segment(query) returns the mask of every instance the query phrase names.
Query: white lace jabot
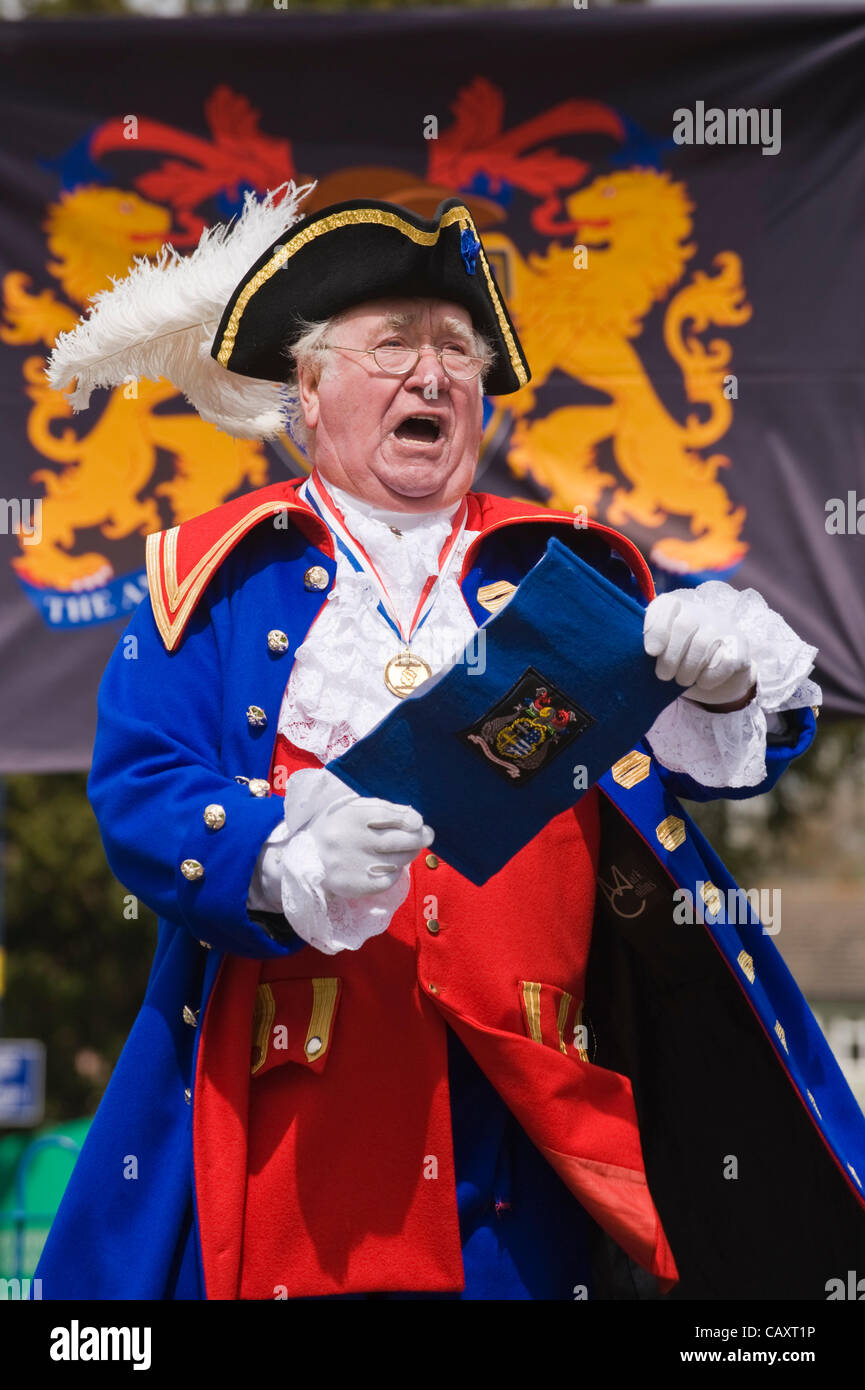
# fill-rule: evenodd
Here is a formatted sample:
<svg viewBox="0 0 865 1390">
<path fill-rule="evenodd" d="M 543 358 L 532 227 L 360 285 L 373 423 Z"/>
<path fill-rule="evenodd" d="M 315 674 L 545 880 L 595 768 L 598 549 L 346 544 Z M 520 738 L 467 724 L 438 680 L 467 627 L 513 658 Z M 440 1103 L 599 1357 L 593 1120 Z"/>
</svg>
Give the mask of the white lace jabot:
<svg viewBox="0 0 865 1390">
<path fill-rule="evenodd" d="M 379 722 L 400 700 L 387 689 L 383 675 L 386 663 L 402 649 L 402 643 L 377 610 L 378 593 L 366 574 L 356 572 L 338 549 L 336 579 L 323 610 L 297 652 L 280 711 L 279 730 L 292 742 L 325 762 L 342 752 Z M 426 578 L 437 571 L 439 553 L 449 534 L 458 503 L 438 512 L 410 515 L 378 509 L 329 484 L 329 490 L 351 532 L 369 554 L 387 589 L 406 633 Z M 477 533 L 464 531 L 430 615 L 411 642 L 411 649 L 428 662 L 435 674 L 462 651 L 478 628 L 461 594 L 458 580 L 465 553 Z"/>
<path fill-rule="evenodd" d="M 280 710 L 278 729 L 289 741 L 326 763 L 364 736 L 400 701 L 385 685 L 384 666 L 404 645 L 377 610 L 378 592 L 364 573 L 358 573 L 338 548 L 336 578 L 323 610 L 296 654 Z M 358 948 L 370 935 L 386 928 L 408 891 L 411 872 L 406 868 L 393 888 L 355 900 L 328 899 L 320 886 L 323 871 L 311 838 L 303 829 L 315 813 L 347 793 L 347 787 L 326 770 L 305 769 L 293 774 L 283 822 L 270 837 L 254 877 L 250 903 L 283 912 L 291 923 L 302 924 L 304 937 L 325 953 Z M 427 577 L 437 573 L 439 555 L 460 502 L 436 512 L 411 515 L 379 509 L 329 484 L 329 491 L 353 535 L 363 546 L 382 578 L 405 634 Z M 457 582 L 466 552 L 477 533 L 465 530 L 457 544 L 448 571 L 426 622 L 411 640 L 411 647 L 436 673 L 459 656 L 478 629 Z"/>
</svg>

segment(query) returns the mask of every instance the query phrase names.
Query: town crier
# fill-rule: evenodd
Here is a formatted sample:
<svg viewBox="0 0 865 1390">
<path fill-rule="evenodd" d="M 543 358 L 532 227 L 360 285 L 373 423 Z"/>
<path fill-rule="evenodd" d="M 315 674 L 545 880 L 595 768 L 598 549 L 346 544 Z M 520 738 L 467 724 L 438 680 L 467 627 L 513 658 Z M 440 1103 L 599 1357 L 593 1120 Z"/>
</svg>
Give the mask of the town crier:
<svg viewBox="0 0 865 1390">
<path fill-rule="evenodd" d="M 466 202 L 450 197 L 429 220 L 402 206 L 359 200 L 290 218 L 249 256 L 238 284 L 195 319 L 196 351 L 174 356 L 175 380 L 207 419 L 261 438 L 287 425 L 310 461 L 309 475 L 266 486 L 147 539 L 149 590 L 122 637 L 103 677 L 89 793 L 114 874 L 160 916 L 159 939 L 145 1000 L 92 1127 L 40 1261 L 44 1297 L 245 1300 L 386 1296 L 460 1299 L 823 1298 L 826 1282 L 863 1253 L 865 1134 L 862 1117 L 811 1014 L 758 918 L 729 911 L 736 885 L 677 800 L 760 794 L 811 743 L 820 691 L 808 678 L 816 655 L 756 593 L 713 581 L 655 597 L 650 570 L 631 541 L 599 523 L 473 490 L 486 395 L 503 398 L 529 381 L 529 367 Z M 553 536 L 645 609 L 644 642 L 659 677 L 684 689 L 598 781 L 479 887 L 448 865 L 416 808 L 351 792 L 327 767 L 434 675 L 471 654 L 483 624 L 513 596 Z M 141 268 L 100 303 L 86 326 L 93 344 L 117 302 L 127 313 Z M 55 382 L 75 365 L 75 335 L 55 353 Z M 534 711 L 567 725 L 539 686 Z M 230 236 L 204 248 L 237 267 Z M 685 926 L 674 908 L 685 888 L 695 909 Z"/>
</svg>

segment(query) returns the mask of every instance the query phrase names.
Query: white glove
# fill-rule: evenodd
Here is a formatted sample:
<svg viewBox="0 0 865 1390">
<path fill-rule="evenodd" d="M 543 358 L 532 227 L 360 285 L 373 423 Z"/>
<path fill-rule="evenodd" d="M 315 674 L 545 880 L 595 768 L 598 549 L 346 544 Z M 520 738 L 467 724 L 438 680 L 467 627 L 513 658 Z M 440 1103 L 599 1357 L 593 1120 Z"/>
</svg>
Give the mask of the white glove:
<svg viewBox="0 0 865 1390">
<path fill-rule="evenodd" d="M 281 912 L 300 938 L 325 955 L 359 949 L 367 940 L 386 931 L 410 889 L 410 860 L 433 840 L 433 832 L 411 808 L 357 795 L 325 768 L 297 770 L 286 789 L 283 823 L 276 827 L 263 848 L 251 883 L 249 909 Z"/>
<path fill-rule="evenodd" d="M 715 612 L 704 602 L 697 601 L 690 590 L 676 590 L 656 597 L 647 607 L 644 622 L 644 646 L 647 653 L 658 658 L 655 669 L 659 680 L 675 680 L 688 688 L 682 696 L 698 703 L 725 704 L 741 700 L 755 684 L 757 671 L 747 635 L 738 628 L 728 613 L 719 610 Z"/>
<path fill-rule="evenodd" d="M 421 850 L 432 843 L 434 832 L 413 808 L 374 798 L 363 798 L 352 791 L 316 815 L 306 828 L 313 841 L 324 870 L 321 886 L 325 892 L 340 898 L 353 899 L 377 893 L 395 884 L 403 868 L 409 864 Z"/>
</svg>

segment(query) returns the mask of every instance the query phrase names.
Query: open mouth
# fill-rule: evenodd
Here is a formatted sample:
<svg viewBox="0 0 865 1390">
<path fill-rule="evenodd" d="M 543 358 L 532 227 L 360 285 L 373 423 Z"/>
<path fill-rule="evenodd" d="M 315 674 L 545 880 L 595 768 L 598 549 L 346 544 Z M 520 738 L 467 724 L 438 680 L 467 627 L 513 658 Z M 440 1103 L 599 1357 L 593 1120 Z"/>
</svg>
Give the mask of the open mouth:
<svg viewBox="0 0 865 1390">
<path fill-rule="evenodd" d="M 394 436 L 400 440 L 416 442 L 436 442 L 441 434 L 441 426 L 439 420 L 425 416 L 410 416 L 395 429 Z"/>
</svg>

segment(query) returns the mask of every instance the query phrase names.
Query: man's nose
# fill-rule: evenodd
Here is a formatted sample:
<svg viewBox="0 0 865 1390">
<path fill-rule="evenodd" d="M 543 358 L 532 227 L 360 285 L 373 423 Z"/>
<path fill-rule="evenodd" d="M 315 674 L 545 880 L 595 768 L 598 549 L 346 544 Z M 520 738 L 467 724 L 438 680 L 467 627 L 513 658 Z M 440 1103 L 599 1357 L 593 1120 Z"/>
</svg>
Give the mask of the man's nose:
<svg viewBox="0 0 865 1390">
<path fill-rule="evenodd" d="M 414 369 L 406 380 L 406 386 L 412 389 L 422 388 L 426 390 L 430 385 L 434 386 L 436 394 L 443 389 L 449 389 L 450 379 L 445 371 L 437 354 L 438 350 L 431 345 L 424 345 L 419 349 L 420 355 Z"/>
</svg>

